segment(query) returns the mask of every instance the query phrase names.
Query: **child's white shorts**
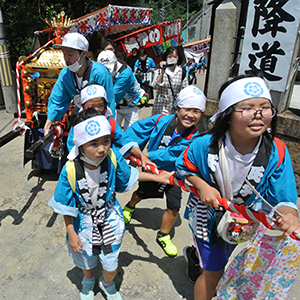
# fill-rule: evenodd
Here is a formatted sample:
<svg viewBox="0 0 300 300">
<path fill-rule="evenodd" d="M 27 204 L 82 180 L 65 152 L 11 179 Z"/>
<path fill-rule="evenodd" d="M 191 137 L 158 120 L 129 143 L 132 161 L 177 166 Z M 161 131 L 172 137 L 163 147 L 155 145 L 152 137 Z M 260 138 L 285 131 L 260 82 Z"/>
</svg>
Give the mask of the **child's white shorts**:
<svg viewBox="0 0 300 300">
<path fill-rule="evenodd" d="M 120 248 L 119 248 L 113 252 L 110 253 L 105 255 L 102 249 L 100 254 L 92 257 L 88 257 L 86 254 L 82 253 L 77 253 L 72 250 L 68 242 L 67 242 L 69 254 L 71 260 L 78 268 L 87 270 L 95 268 L 97 264 L 97 260 L 99 259 L 102 265 L 102 268 L 107 271 L 113 271 L 117 269 L 118 267 L 118 259 L 120 251 Z"/>
</svg>

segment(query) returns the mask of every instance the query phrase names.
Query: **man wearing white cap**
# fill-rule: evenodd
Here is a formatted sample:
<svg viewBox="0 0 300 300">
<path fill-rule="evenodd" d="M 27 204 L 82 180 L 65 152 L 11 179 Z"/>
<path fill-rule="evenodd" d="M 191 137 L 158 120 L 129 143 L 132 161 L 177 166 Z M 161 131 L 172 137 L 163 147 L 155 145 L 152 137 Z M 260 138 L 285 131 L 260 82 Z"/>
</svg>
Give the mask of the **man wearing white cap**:
<svg viewBox="0 0 300 300">
<path fill-rule="evenodd" d="M 141 87 L 129 66 L 123 60 L 117 59 L 113 51 L 109 50 L 105 50 L 99 53 L 97 60 L 98 62 L 106 66 L 109 70 L 112 76 L 114 85 L 114 89 L 116 108 L 116 117 L 117 123 L 121 126 L 124 119 L 124 131 L 135 122 L 139 120 L 140 116 L 141 106 L 147 102 L 148 98 L 146 93 Z"/>
<path fill-rule="evenodd" d="M 124 137 L 125 141 L 135 140 L 139 145 L 142 151 L 147 145 L 147 152 L 143 152 L 160 170 L 175 171 L 175 162 L 177 158 L 188 146 L 198 133 L 196 126 L 205 110 L 206 99 L 201 90 L 191 85 L 181 90 L 178 96 L 176 106 L 176 115 L 155 115 L 135 123 L 125 132 Z M 123 210 L 125 223 L 129 223 L 136 205 L 143 199 L 154 198 L 162 198 L 165 194 L 167 202 L 167 208 L 163 216 L 160 230 L 157 234 L 157 242 L 169 256 L 176 256 L 178 252 L 177 248 L 172 242 L 169 233 L 177 218 L 181 203 L 182 194 L 181 188 L 170 185 L 157 184 L 152 182 L 139 183 L 139 188 L 133 194 L 130 201 L 126 205 Z"/>
<path fill-rule="evenodd" d="M 73 100 L 76 106 L 80 108 L 80 92 L 82 88 L 90 82 L 96 82 L 103 86 L 108 93 L 107 101 L 114 115 L 115 105 L 112 80 L 109 71 L 101 65 L 88 59 L 87 57 L 87 53 L 89 46 L 87 39 L 82 35 L 78 33 L 67 33 L 63 38 L 62 44 L 57 46 L 61 47 L 63 52 L 65 61 L 67 66 L 61 71 L 51 93 L 48 104 L 47 111 L 47 120 L 44 127 L 44 134 L 46 135 L 54 121 L 60 121 L 64 116 L 72 101 Z"/>
<path fill-rule="evenodd" d="M 68 155 L 68 160 L 61 173 L 54 195 L 48 203 L 55 212 L 63 215 L 66 224 L 69 255 L 73 263 L 83 271 L 84 276 L 80 296 L 80 300 L 94 300 L 94 269 L 100 260 L 102 267 L 102 275 L 99 281 L 99 286 L 106 295 L 107 300 L 122 300 L 121 294 L 117 291 L 113 280 L 117 273 L 119 254 L 125 227 L 121 207 L 115 196 L 116 192 L 125 192 L 131 189 L 136 180 L 153 180 L 169 183 L 170 172 L 164 172 L 159 175 L 141 172 L 127 164 L 120 153 L 111 149 L 111 128 L 105 116 L 93 108 L 79 112 L 75 119 L 74 134 L 74 147 Z"/>
</svg>

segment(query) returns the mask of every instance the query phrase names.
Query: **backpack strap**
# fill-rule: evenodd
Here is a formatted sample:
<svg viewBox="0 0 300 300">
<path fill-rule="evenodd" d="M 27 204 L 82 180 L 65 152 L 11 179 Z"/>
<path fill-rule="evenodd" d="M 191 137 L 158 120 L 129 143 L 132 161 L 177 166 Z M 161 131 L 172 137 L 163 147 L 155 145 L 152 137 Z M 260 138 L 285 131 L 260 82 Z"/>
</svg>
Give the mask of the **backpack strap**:
<svg viewBox="0 0 300 300">
<path fill-rule="evenodd" d="M 165 114 L 161 114 L 157 119 L 154 126 L 156 126 L 158 122 L 161 117 L 165 116 Z"/>
<path fill-rule="evenodd" d="M 74 194 L 76 193 L 76 171 L 75 164 L 73 160 L 68 160 L 66 163 L 66 170 L 69 183 Z M 115 153 L 114 153 L 111 148 L 108 153 L 109 156 L 116 170 L 117 166 L 117 161 Z"/>
<path fill-rule="evenodd" d="M 274 137 L 274 141 L 277 148 L 279 159 L 279 160 L 278 164 L 276 168 L 278 168 L 282 162 L 284 158 L 285 154 L 285 145 L 286 147 L 285 143 L 284 143 L 280 140 L 278 138 Z"/>
<path fill-rule="evenodd" d="M 113 149 L 110 149 L 108 153 L 109 156 L 115 168 L 116 170 L 117 168 L 117 161 L 115 153 L 111 150 Z"/>
<path fill-rule="evenodd" d="M 68 180 L 74 194 L 76 193 L 76 173 L 75 164 L 73 160 L 68 160 L 66 163 L 66 169 Z"/>
</svg>

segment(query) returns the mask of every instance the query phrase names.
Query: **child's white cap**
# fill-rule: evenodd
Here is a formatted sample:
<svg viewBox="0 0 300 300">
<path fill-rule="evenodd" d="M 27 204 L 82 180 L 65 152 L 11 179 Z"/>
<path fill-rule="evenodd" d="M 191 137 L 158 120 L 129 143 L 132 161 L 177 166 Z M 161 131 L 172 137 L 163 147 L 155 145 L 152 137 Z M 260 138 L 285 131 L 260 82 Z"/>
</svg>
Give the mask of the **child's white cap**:
<svg viewBox="0 0 300 300">
<path fill-rule="evenodd" d="M 102 115 L 100 115 L 88 119 L 82 122 L 81 122 L 74 126 L 74 136 L 73 140 L 75 145 L 71 150 L 68 156 L 68 160 L 74 160 L 79 154 L 79 147 L 88 142 L 103 136 L 110 135 L 111 133 L 111 127 L 106 117 Z"/>
<path fill-rule="evenodd" d="M 206 98 L 202 91 L 198 88 L 192 85 L 189 85 L 180 91 L 176 100 L 176 105 L 180 108 L 187 108 L 185 109 L 192 108 L 196 108 L 202 111 L 203 112 L 205 111 L 206 103 Z"/>
<path fill-rule="evenodd" d="M 113 51 L 109 50 L 103 50 L 105 51 L 101 51 L 98 56 L 97 61 L 98 62 L 104 65 L 109 69 L 110 73 L 112 73 L 114 69 L 115 65 L 115 64 L 117 61 L 117 59 Z"/>
<path fill-rule="evenodd" d="M 74 32 L 72 33 L 68 33 L 65 35 L 64 35 L 61 47 L 66 47 L 79 50 L 84 50 L 88 51 L 89 45 L 89 43 L 87 39 L 81 34 Z"/>
<path fill-rule="evenodd" d="M 217 113 L 212 116 L 210 120 L 213 122 L 215 122 L 220 113 L 224 112 L 228 108 L 233 105 L 244 100 L 252 98 L 258 98 L 258 97 L 267 99 L 272 103 L 270 92 L 265 82 L 262 78 L 258 77 L 247 77 L 235 81 L 225 88 L 220 97 L 219 105 L 220 109 Z"/>
<path fill-rule="evenodd" d="M 97 84 L 93 84 L 86 87 L 81 90 L 81 104 L 83 104 L 92 99 L 97 98 L 104 98 L 106 101 L 107 99 L 107 95 L 105 90 L 103 86 Z"/>
</svg>

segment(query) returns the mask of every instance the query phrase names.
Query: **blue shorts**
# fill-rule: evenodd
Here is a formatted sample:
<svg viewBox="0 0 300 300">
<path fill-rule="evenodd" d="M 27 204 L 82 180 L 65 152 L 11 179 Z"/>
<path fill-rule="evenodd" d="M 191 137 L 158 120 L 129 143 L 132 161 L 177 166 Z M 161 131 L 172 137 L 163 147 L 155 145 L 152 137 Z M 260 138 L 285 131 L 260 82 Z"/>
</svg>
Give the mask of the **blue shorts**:
<svg viewBox="0 0 300 300">
<path fill-rule="evenodd" d="M 198 238 L 194 235 L 193 234 L 195 244 L 198 250 L 200 266 L 205 270 L 212 271 L 218 271 L 224 269 L 227 263 L 230 256 L 237 245 L 234 245 L 225 243 L 225 249 L 220 245 L 218 245 L 210 243 Z"/>
<path fill-rule="evenodd" d="M 108 254 L 104 254 L 102 248 L 100 254 L 92 257 L 88 257 L 86 254 L 82 253 L 77 253 L 72 250 L 68 242 L 67 242 L 69 254 L 71 260 L 77 267 L 81 269 L 88 270 L 95 268 L 97 264 L 97 260 L 99 259 L 102 265 L 103 269 L 110 272 L 116 270 L 118 267 L 118 259 L 120 251 L 120 247 L 116 250 L 115 251 Z"/>
</svg>

